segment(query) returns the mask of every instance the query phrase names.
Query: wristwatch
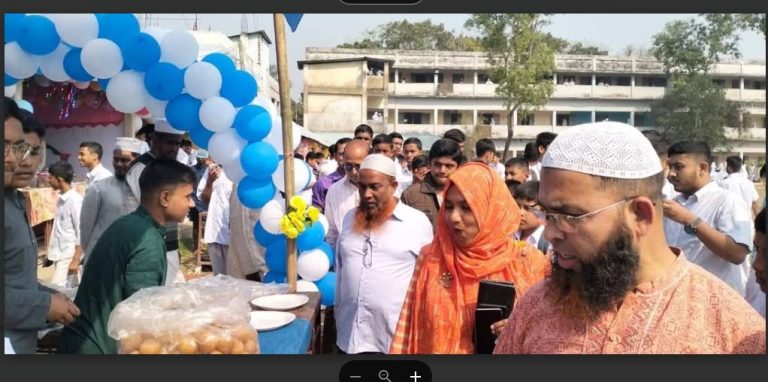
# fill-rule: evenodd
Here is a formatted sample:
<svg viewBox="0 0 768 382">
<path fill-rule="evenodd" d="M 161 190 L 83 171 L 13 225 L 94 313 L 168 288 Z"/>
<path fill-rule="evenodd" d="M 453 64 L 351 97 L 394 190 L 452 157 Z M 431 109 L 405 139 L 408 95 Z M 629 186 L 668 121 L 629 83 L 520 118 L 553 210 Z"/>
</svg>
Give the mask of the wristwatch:
<svg viewBox="0 0 768 382">
<path fill-rule="evenodd" d="M 696 235 L 697 233 L 697 229 L 698 225 L 702 222 L 701 218 L 697 217 L 692 223 L 684 225 L 684 231 L 689 234 L 692 235 Z"/>
</svg>

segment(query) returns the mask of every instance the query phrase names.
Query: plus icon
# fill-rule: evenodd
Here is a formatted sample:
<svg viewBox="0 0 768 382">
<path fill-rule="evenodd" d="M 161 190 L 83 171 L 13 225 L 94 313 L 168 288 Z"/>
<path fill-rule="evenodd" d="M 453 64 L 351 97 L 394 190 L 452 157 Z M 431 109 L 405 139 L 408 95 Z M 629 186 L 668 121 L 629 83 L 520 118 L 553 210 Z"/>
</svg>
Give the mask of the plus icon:
<svg viewBox="0 0 768 382">
<path fill-rule="evenodd" d="M 422 378 L 415 370 L 414 373 L 412 376 L 408 377 L 414 381 L 412 382 L 418 382 L 419 379 Z"/>
</svg>

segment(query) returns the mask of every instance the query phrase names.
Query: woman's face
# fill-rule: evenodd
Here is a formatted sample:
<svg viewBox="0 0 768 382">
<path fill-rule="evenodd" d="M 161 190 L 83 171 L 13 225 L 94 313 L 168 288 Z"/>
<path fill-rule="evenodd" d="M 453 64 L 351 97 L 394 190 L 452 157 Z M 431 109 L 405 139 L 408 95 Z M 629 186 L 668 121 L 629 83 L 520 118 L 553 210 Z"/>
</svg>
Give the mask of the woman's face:
<svg viewBox="0 0 768 382">
<path fill-rule="evenodd" d="M 479 233 L 479 226 L 469 205 L 459 190 L 455 186 L 451 186 L 446 193 L 445 204 L 445 222 L 451 230 L 455 241 L 459 246 L 467 246 L 471 244 Z"/>
</svg>

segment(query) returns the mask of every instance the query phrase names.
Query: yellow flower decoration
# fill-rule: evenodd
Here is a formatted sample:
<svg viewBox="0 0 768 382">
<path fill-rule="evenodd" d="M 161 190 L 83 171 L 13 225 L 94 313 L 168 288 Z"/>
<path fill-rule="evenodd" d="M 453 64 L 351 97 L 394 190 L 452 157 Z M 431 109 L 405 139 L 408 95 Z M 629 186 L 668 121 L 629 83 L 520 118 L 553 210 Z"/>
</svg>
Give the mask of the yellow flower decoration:
<svg viewBox="0 0 768 382">
<path fill-rule="evenodd" d="M 284 232 L 287 238 L 288 237 L 290 239 L 295 239 L 298 237 L 299 233 L 299 231 L 295 228 L 290 228 L 285 231 Z"/>
<path fill-rule="evenodd" d="M 308 210 L 308 215 L 312 223 L 315 223 L 319 218 L 320 213 L 319 209 L 313 206 L 310 206 Z"/>
<path fill-rule="evenodd" d="M 307 209 L 307 205 L 305 201 L 302 197 L 298 196 L 294 196 L 291 198 L 289 203 L 290 207 L 303 214 L 306 209 Z"/>
<path fill-rule="evenodd" d="M 279 230 L 290 239 L 294 239 L 300 235 L 310 225 L 314 223 L 319 219 L 320 213 L 319 209 L 313 206 L 308 206 L 305 200 L 301 196 L 295 195 L 289 201 L 289 205 L 288 212 L 281 218 Z"/>
</svg>

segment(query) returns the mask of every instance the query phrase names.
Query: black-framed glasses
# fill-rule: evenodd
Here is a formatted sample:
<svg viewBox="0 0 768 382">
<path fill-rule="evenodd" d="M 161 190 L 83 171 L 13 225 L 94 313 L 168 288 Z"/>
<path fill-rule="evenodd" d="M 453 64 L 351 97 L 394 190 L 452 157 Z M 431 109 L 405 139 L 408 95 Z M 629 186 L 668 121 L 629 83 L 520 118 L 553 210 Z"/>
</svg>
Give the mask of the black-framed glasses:
<svg viewBox="0 0 768 382">
<path fill-rule="evenodd" d="M 576 216 L 567 214 L 553 213 L 542 211 L 548 224 L 555 224 L 558 229 L 566 233 L 572 233 L 576 231 L 578 225 L 584 221 L 587 217 L 594 216 L 611 208 L 622 205 L 636 198 L 638 196 L 634 196 L 616 202 L 607 206 L 601 208 L 581 215 Z"/>
<path fill-rule="evenodd" d="M 371 268 L 372 266 L 372 258 L 373 246 L 369 236 L 366 236 L 365 240 L 363 244 L 363 266 L 366 268 Z"/>
<path fill-rule="evenodd" d="M 353 169 L 359 172 L 360 170 L 361 164 L 357 164 L 345 163 L 343 166 L 346 172 L 351 172 Z"/>
<path fill-rule="evenodd" d="M 26 142 L 21 142 L 16 144 L 10 145 L 5 145 L 5 156 L 7 157 L 11 151 L 17 159 L 22 160 L 26 160 L 31 153 L 33 148 L 32 145 Z"/>
</svg>

